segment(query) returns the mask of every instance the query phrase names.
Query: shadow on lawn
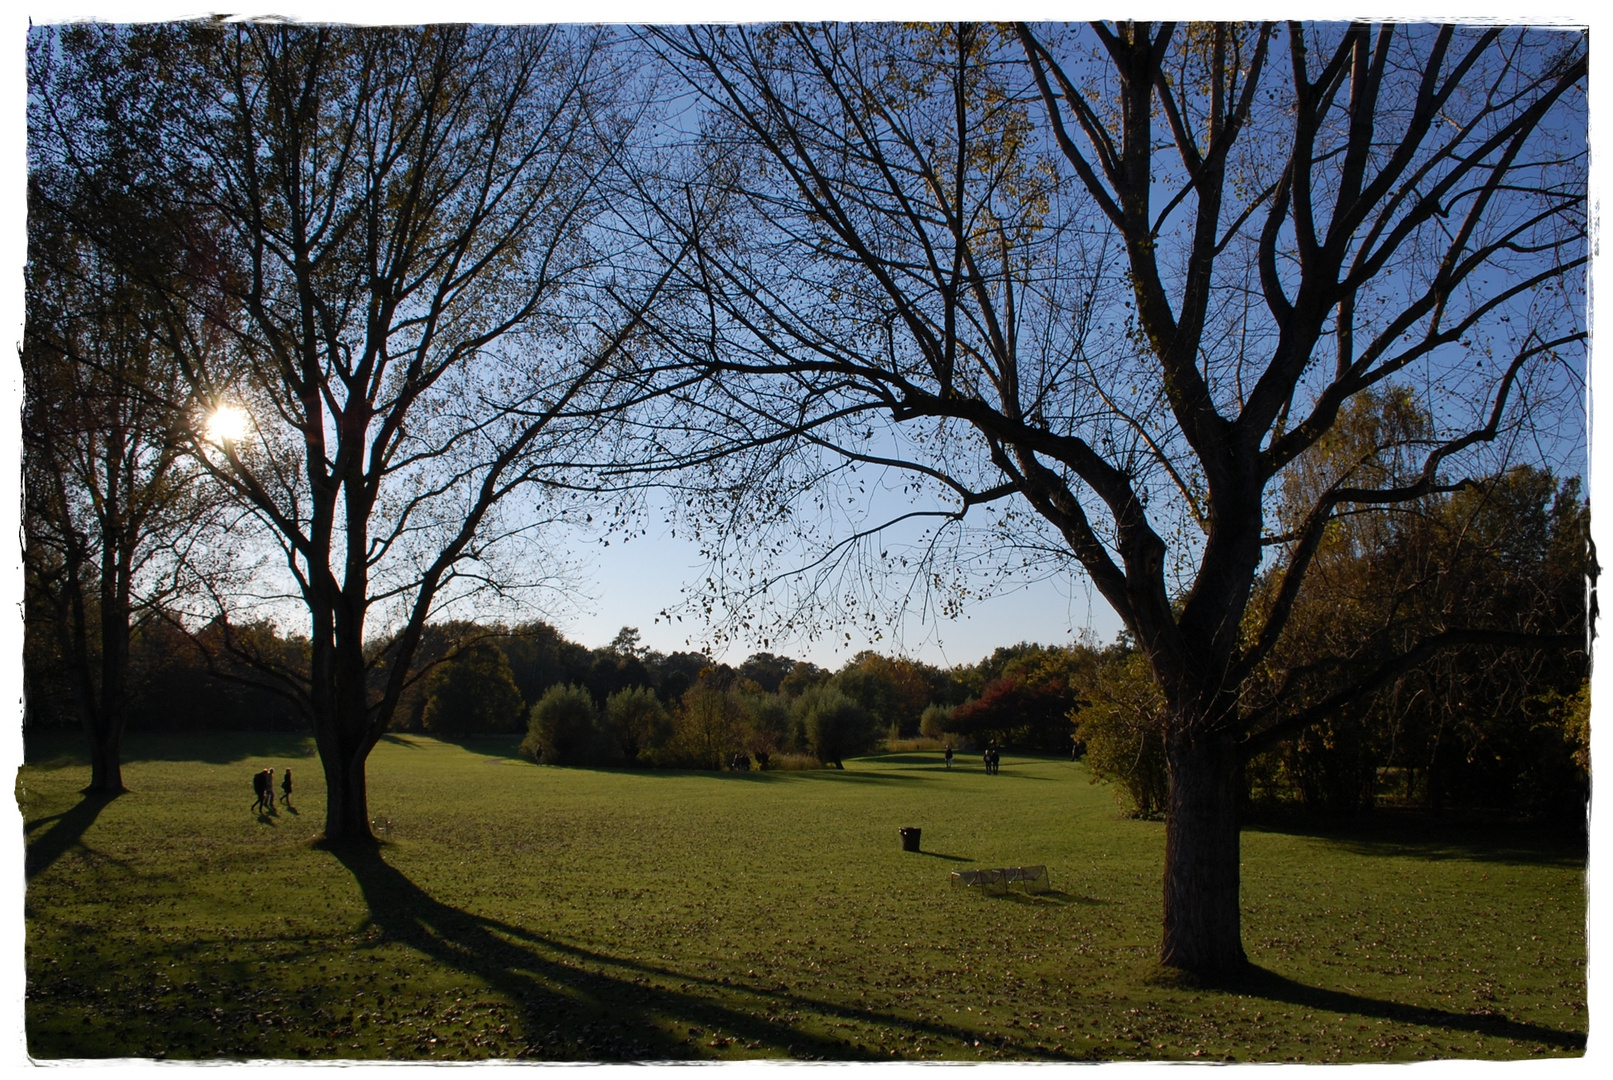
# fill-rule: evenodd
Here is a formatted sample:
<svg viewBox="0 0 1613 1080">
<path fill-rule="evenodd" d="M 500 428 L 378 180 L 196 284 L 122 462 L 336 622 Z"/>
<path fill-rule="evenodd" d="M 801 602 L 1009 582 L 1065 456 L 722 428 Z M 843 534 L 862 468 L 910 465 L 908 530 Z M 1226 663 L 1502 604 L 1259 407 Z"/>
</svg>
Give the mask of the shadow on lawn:
<svg viewBox="0 0 1613 1080">
<path fill-rule="evenodd" d="M 994 901 L 1002 901 L 1035 907 L 1042 906 L 1063 906 L 1074 904 L 1085 906 L 1110 906 L 1113 902 L 1083 895 L 1068 893 L 1062 890 L 1051 889 L 1043 893 L 1029 894 L 1011 891 L 1003 894 L 986 894 Z"/>
<path fill-rule="evenodd" d="M 520 1010 L 528 1041 L 522 1057 L 587 1060 L 662 1060 L 700 1057 L 712 1040 L 729 1038 L 774 1056 L 843 1060 L 869 1060 L 881 1057 L 870 1050 L 828 1037 L 806 1033 L 768 1014 L 808 1011 L 824 1018 L 889 1023 L 939 1039 L 962 1041 L 980 1036 L 964 1029 L 820 1001 L 789 992 L 784 986 L 747 986 L 574 946 L 496 919 L 476 915 L 440 902 L 387 862 L 380 848 L 364 845 L 329 849 L 354 876 L 374 923 L 389 939 L 408 945 L 451 969 L 481 980 Z M 1068 1056 L 1004 1041 L 1002 1050 L 1025 1057 L 1072 1059 Z"/>
<path fill-rule="evenodd" d="M 25 877 L 30 880 L 49 867 L 69 849 L 79 843 L 81 837 L 105 807 L 122 793 L 85 792 L 79 803 L 64 812 L 34 820 L 25 826 L 25 831 L 31 833 L 48 823 L 52 823 L 47 831 L 27 845 L 25 858 Z"/>
<path fill-rule="evenodd" d="M 467 752 L 493 760 L 527 763 L 527 759 L 523 758 L 518 750 L 523 736 L 511 735 L 473 735 L 461 736 L 437 735 L 438 740 L 444 744 L 451 745 Z"/>
<path fill-rule="evenodd" d="M 122 762 L 126 765 L 144 762 L 196 762 L 213 765 L 231 764 L 260 759 L 289 759 L 293 761 L 314 757 L 316 750 L 312 736 L 304 732 L 219 732 L 205 733 L 140 732 L 126 735 L 122 747 Z M 89 760 L 83 737 L 56 731 L 24 734 L 24 761 L 30 767 L 50 770 L 72 767 L 89 767 Z"/>
<path fill-rule="evenodd" d="M 391 733 L 387 733 L 382 735 L 379 741 L 411 749 L 422 749 L 421 744 L 417 741 L 406 736 Z"/>
<path fill-rule="evenodd" d="M 1532 1042 L 1565 1049 L 1584 1049 L 1588 1038 L 1584 1032 L 1563 1031 L 1537 1024 L 1513 1020 L 1495 1013 L 1464 1014 L 1436 1008 L 1403 1004 L 1344 991 L 1308 986 L 1255 965 L 1249 965 L 1241 974 L 1210 984 L 1223 991 L 1258 997 L 1315 1010 L 1348 1014 L 1483 1036 Z"/>
<path fill-rule="evenodd" d="M 1584 834 L 1513 823 L 1489 823 L 1444 819 L 1424 814 L 1373 813 L 1354 819 L 1323 821 L 1276 815 L 1253 815 L 1243 826 L 1244 831 L 1307 837 L 1327 841 L 1353 853 L 1378 857 L 1407 857 L 1433 862 L 1450 859 L 1568 868 L 1583 867 L 1588 859 Z"/>
<path fill-rule="evenodd" d="M 721 771 L 678 770 L 675 774 L 685 776 L 719 777 L 724 780 L 764 784 L 828 781 L 847 783 L 876 784 L 899 784 L 925 781 L 930 777 L 886 772 L 862 772 L 854 770 L 840 770 L 826 767 L 814 769 L 785 769 L 755 770 L 735 772 Z M 611 770 L 603 769 L 597 771 L 644 775 L 646 770 L 630 769 Z"/>
</svg>

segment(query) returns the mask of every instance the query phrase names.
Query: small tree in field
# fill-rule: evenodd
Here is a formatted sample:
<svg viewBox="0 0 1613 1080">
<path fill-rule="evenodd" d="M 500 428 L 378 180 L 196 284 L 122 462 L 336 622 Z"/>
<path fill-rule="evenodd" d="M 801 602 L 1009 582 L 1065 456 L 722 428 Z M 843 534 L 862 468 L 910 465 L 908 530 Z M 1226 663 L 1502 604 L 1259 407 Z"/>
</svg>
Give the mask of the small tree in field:
<svg viewBox="0 0 1613 1080">
<path fill-rule="evenodd" d="M 652 688 L 641 686 L 618 691 L 607 699 L 604 716 L 605 735 L 616 745 L 623 760 L 628 764 L 636 763 L 641 757 L 665 745 L 673 731 L 671 719 Z"/>
<path fill-rule="evenodd" d="M 589 765 L 597 763 L 603 749 L 597 709 L 587 690 L 574 684 L 552 686 L 533 706 L 529 715 L 528 732 L 519 749 L 523 755 L 534 760 L 541 753 L 544 764 L 565 765 Z"/>
<path fill-rule="evenodd" d="M 1141 653 L 1129 650 L 1104 656 L 1091 674 L 1090 682 L 1083 689 L 1086 699 L 1074 715 L 1076 739 L 1085 744 L 1085 759 L 1094 782 L 1105 780 L 1116 782 L 1115 796 L 1129 814 L 1139 817 L 1155 817 L 1165 809 L 1168 792 L 1168 775 L 1161 719 L 1166 704 Z"/>
<path fill-rule="evenodd" d="M 723 679 L 715 672 L 708 671 L 684 693 L 673 716 L 673 737 L 664 745 L 661 762 L 673 767 L 719 770 L 725 767 L 734 751 L 746 749 L 749 718 L 745 703 L 733 686 L 723 685 Z"/>
<path fill-rule="evenodd" d="M 844 769 L 843 759 L 868 752 L 876 746 L 882 732 L 879 720 L 830 683 L 804 693 L 797 704 L 809 750 L 820 762 Z"/>
<path fill-rule="evenodd" d="M 920 719 L 920 735 L 930 739 L 940 739 L 948 730 L 954 708 L 938 704 L 930 704 L 924 709 Z"/>
</svg>

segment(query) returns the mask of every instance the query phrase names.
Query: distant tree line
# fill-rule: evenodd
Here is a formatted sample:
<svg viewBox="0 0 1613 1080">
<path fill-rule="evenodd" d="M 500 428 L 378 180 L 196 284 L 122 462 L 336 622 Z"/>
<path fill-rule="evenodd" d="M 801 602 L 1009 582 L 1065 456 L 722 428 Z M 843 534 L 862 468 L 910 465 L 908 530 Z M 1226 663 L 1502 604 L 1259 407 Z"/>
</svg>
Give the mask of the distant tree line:
<svg viewBox="0 0 1613 1080">
<path fill-rule="evenodd" d="M 1329 693 L 1407 635 L 1436 633 L 1449 619 L 1484 613 L 1528 624 L 1565 625 L 1585 617 L 1585 551 L 1589 512 L 1577 478 L 1559 482 L 1540 469 L 1516 468 L 1486 483 L 1427 499 L 1395 519 L 1345 519 L 1325 540 L 1316 572 L 1296 605 L 1285 653 L 1250 693 L 1324 708 L 1316 721 L 1270 743 L 1243 771 L 1244 800 L 1326 814 L 1352 813 L 1386 801 L 1434 810 L 1460 807 L 1574 820 L 1585 803 L 1589 773 L 1588 667 L 1583 654 L 1504 652 L 1480 663 L 1460 652 L 1409 667 L 1367 700 L 1329 709 Z M 393 728 L 448 737 L 524 734 L 522 753 L 551 765 L 723 769 L 741 753 L 758 767 L 840 766 L 844 759 L 894 745 L 982 747 L 1084 756 L 1094 779 L 1110 781 L 1126 813 L 1153 817 L 1165 812 L 1168 774 L 1158 715 L 1165 703 L 1143 657 L 1126 634 L 1107 646 L 1088 639 L 1063 647 L 1024 642 L 950 668 L 863 650 L 835 671 L 786 656 L 759 651 L 735 666 L 696 651 L 664 653 L 642 646 L 638 630 L 625 626 L 609 645 L 589 650 L 540 620 L 514 625 L 447 622 L 427 626 Z M 134 731 L 310 730 L 306 718 L 263 672 L 308 664 L 308 641 L 261 623 L 237 628 L 218 622 L 193 635 L 153 618 L 132 633 L 129 726 Z M 49 610 L 30 613 L 25 643 L 26 723 L 31 728 L 75 725 L 72 681 Z M 387 676 L 387 641 L 380 641 L 374 693 Z M 1394 422 L 1395 402 L 1379 402 L 1372 423 Z"/>
</svg>

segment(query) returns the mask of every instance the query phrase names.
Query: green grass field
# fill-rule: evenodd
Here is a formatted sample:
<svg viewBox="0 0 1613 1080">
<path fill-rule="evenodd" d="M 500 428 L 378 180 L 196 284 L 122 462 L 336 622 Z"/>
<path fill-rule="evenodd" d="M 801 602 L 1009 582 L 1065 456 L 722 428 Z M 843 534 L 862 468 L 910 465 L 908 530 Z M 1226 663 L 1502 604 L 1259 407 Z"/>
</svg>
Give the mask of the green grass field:
<svg viewBox="0 0 1613 1080">
<path fill-rule="evenodd" d="M 392 825 L 379 851 L 337 854 L 314 846 L 323 821 L 323 783 L 310 741 L 290 736 L 131 737 L 124 776 L 131 793 L 107 802 L 85 800 L 88 769 L 70 738 L 33 746 L 16 784 L 27 836 L 27 1038 L 34 1057 L 409 1059 L 1161 1059 L 1363 1061 L 1581 1054 L 1586 1042 L 1584 846 L 1519 830 L 1386 822 L 1334 832 L 1247 828 L 1243 838 L 1244 941 L 1257 970 L 1234 986 L 1210 987 L 1171 977 L 1156 966 L 1163 826 L 1120 818 L 1111 795 L 1071 762 L 1006 756 L 997 777 L 971 759 L 948 773 L 936 753 L 893 754 L 848 762 L 846 770 L 712 775 L 535 767 L 513 756 L 513 740 L 450 744 L 413 736 L 384 740 L 369 761 L 371 812 Z M 948 886 L 951 870 L 1037 863 L 1050 867 L 1054 891 L 1042 896 L 984 896 Z M 297 785 L 291 806 L 263 818 L 250 812 L 252 771 L 291 765 Z M 923 853 L 901 852 L 897 827 L 922 826 Z"/>
</svg>

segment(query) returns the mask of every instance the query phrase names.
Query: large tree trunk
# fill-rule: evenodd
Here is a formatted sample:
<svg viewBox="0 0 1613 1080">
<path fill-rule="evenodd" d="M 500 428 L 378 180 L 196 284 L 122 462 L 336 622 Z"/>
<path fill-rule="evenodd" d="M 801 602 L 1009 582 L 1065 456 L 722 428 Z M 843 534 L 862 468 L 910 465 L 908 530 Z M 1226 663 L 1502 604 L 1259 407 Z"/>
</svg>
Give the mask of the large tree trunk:
<svg viewBox="0 0 1613 1080">
<path fill-rule="evenodd" d="M 334 744 L 327 748 L 327 740 L 322 738 L 318 740 L 326 787 L 326 807 L 325 840 L 336 843 L 373 842 L 367 804 L 366 764 L 370 747 L 366 745 L 342 745 L 341 739 L 331 740 Z"/>
<path fill-rule="evenodd" d="M 353 641 L 352 620 L 334 619 L 333 633 L 323 642 L 316 643 L 313 668 L 315 733 L 325 779 L 327 796 L 324 840 L 333 843 L 374 843 L 367 807 L 366 760 L 377 739 L 371 732 L 366 668 L 361 641 Z"/>
<path fill-rule="evenodd" d="M 84 791 L 118 795 L 126 790 L 121 780 L 121 746 L 122 724 L 118 723 L 114 730 L 88 733 L 91 746 L 91 759 L 92 773 L 91 782 Z"/>
<path fill-rule="evenodd" d="M 128 675 L 131 646 L 128 590 L 115 586 L 111 589 L 104 589 L 101 602 L 101 670 L 99 707 L 95 709 L 88 733 L 91 746 L 92 778 L 88 791 L 117 795 L 125 790 L 121 778 L 121 742 L 126 726 L 128 699 Z M 128 579 L 120 569 L 119 581 Z"/>
<path fill-rule="evenodd" d="M 1241 942 L 1239 901 L 1240 843 L 1237 815 L 1241 764 L 1234 738 L 1224 734 L 1195 734 L 1184 724 L 1166 741 L 1169 770 L 1163 903 L 1162 964 L 1206 975 L 1236 970 L 1246 962 Z"/>
</svg>

